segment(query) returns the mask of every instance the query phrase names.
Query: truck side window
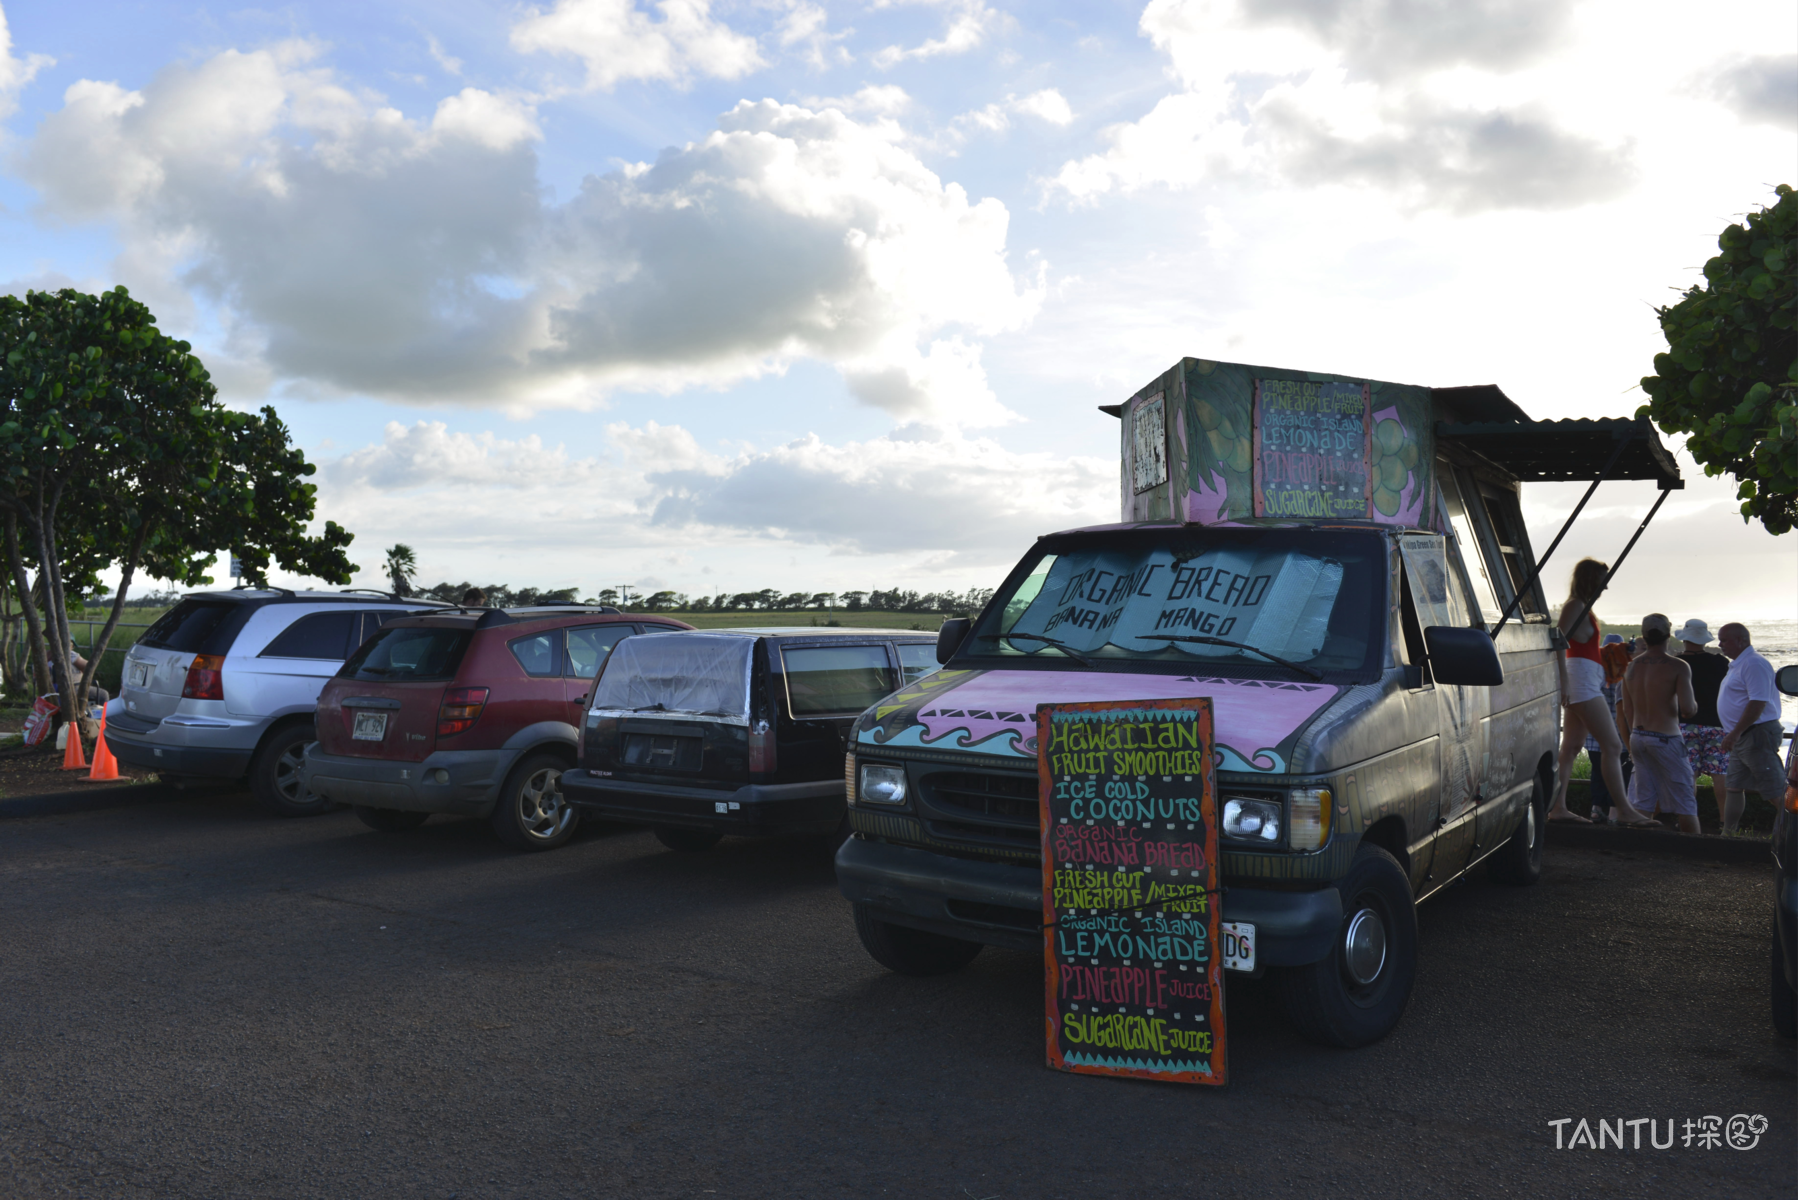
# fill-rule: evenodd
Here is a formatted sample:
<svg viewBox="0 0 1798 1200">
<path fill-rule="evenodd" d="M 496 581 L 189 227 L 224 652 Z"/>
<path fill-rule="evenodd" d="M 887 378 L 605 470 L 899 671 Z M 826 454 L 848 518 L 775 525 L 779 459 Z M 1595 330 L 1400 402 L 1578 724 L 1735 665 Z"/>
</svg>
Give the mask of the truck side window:
<svg viewBox="0 0 1798 1200">
<path fill-rule="evenodd" d="M 1412 686 L 1429 686 L 1430 679 L 1426 650 L 1407 569 L 1400 569 L 1401 600 L 1400 611 L 1403 661 L 1405 665 L 1421 673 L 1420 678 L 1412 680 Z"/>
<path fill-rule="evenodd" d="M 1457 544 L 1458 554 L 1451 554 L 1451 562 L 1458 559 L 1456 573 L 1468 588 L 1470 613 L 1478 613 L 1487 621 L 1496 621 L 1503 607 L 1498 598 L 1498 592 L 1488 572 L 1480 541 L 1472 518 L 1464 502 L 1460 484 L 1452 467 L 1444 460 L 1438 459 L 1437 473 L 1444 509 Z"/>
<path fill-rule="evenodd" d="M 1529 578 L 1534 565 L 1516 494 L 1482 482 L 1479 486 L 1479 493 L 1491 525 L 1508 579 L 1510 595 L 1516 595 Z M 1524 615 L 1542 614 L 1544 610 L 1538 598 L 1539 582 L 1525 593 L 1517 611 Z"/>
</svg>

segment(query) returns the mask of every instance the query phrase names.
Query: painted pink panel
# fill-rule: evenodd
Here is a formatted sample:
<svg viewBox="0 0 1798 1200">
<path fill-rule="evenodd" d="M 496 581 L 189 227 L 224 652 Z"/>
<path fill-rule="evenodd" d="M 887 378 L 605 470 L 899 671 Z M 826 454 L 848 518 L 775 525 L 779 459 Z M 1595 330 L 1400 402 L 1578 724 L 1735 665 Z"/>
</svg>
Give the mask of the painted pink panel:
<svg viewBox="0 0 1798 1200">
<path fill-rule="evenodd" d="M 931 698 L 917 715 L 927 732 L 922 740 L 927 745 L 959 732 L 949 746 L 971 746 L 1004 733 L 1004 753 L 1033 756 L 1034 711 L 1038 704 L 1086 701 L 1167 699 L 1206 696 L 1215 698 L 1215 737 L 1218 748 L 1232 751 L 1254 770 L 1281 770 L 1285 763 L 1272 751 L 1339 693 L 1336 686 L 1310 683 L 1082 672 L 1013 671 L 995 670 Z"/>
</svg>

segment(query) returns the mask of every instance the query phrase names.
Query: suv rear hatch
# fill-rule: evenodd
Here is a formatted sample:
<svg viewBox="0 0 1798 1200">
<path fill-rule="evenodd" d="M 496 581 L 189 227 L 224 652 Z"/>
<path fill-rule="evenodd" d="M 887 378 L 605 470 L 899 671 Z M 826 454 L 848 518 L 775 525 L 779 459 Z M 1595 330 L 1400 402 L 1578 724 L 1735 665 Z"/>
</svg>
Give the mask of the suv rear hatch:
<svg viewBox="0 0 1798 1200">
<path fill-rule="evenodd" d="M 120 695 L 128 712 L 149 721 L 159 721 L 175 711 L 181 702 L 189 668 L 197 654 L 226 655 L 246 619 L 258 606 L 241 600 L 206 596 L 185 598 L 155 622 L 128 651 L 122 668 Z"/>
<path fill-rule="evenodd" d="M 362 645 L 320 693 L 315 727 L 324 754 L 419 762 L 435 749 L 441 721 L 469 718 L 462 706 L 452 713 L 444 703 L 473 635 L 473 620 L 437 619 L 424 622 L 397 621 L 382 628 Z"/>
<path fill-rule="evenodd" d="M 608 658 L 595 685 L 587 723 L 583 764 L 627 779 L 698 786 L 739 786 L 747 781 L 751 675 L 756 638 L 737 635 L 680 632 L 637 636 L 621 641 Z"/>
</svg>

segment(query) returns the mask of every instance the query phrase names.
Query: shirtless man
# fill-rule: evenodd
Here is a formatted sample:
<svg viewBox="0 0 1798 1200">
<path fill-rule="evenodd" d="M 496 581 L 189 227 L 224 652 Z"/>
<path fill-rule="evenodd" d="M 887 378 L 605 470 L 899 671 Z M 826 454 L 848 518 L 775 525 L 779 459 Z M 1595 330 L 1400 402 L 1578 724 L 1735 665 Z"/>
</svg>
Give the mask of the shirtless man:
<svg viewBox="0 0 1798 1200">
<path fill-rule="evenodd" d="M 1618 709 L 1620 732 L 1627 730 L 1634 771 L 1629 787 L 1630 804 L 1645 814 L 1668 812 L 1676 814 L 1681 833 L 1700 834 L 1695 792 L 1695 780 L 1681 733 L 1681 719 L 1696 715 L 1698 708 L 1689 664 L 1666 652 L 1672 625 L 1666 616 L 1655 612 L 1642 621 L 1643 650 L 1632 661 L 1622 680 Z"/>
</svg>

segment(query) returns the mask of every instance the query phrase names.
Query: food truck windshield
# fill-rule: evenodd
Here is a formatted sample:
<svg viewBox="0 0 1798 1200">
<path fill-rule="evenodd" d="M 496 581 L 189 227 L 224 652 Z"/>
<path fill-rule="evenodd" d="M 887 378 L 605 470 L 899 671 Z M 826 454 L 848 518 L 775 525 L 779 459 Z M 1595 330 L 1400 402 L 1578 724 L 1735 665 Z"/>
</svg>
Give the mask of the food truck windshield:
<svg viewBox="0 0 1798 1200">
<path fill-rule="evenodd" d="M 973 635 L 972 656 L 1067 666 L 1070 660 L 1089 666 L 1123 662 L 1262 679 L 1324 678 L 1343 683 L 1375 678 L 1383 664 L 1387 555 L 1384 539 L 1376 533 L 1337 529 L 1184 527 L 1066 535 L 1044 540 L 1016 570 Z"/>
</svg>

